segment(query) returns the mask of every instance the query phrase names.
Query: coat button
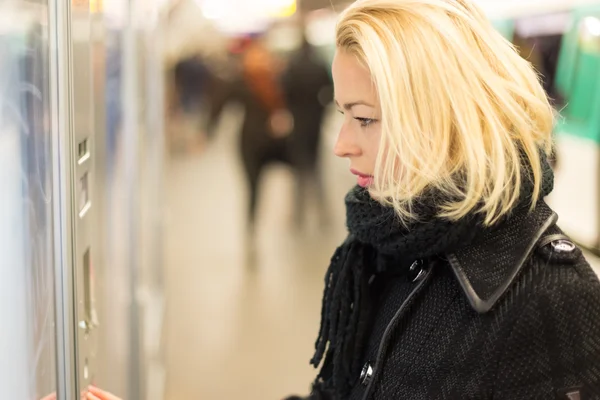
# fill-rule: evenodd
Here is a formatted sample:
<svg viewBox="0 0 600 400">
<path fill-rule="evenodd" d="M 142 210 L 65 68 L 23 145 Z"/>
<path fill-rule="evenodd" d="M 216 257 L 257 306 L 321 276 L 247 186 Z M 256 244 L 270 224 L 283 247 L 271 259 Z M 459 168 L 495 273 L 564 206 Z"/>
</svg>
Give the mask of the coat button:
<svg viewBox="0 0 600 400">
<path fill-rule="evenodd" d="M 574 251 L 576 247 L 571 241 L 564 239 L 559 239 L 561 240 L 556 240 L 551 242 L 551 245 L 554 251 L 561 253 L 569 253 Z"/>
<path fill-rule="evenodd" d="M 366 363 L 363 368 L 360 375 L 360 380 L 362 385 L 367 386 L 368 386 L 372 378 L 373 374 L 373 369 L 370 363 Z"/>
<path fill-rule="evenodd" d="M 410 273 L 411 278 L 412 276 L 412 282 L 416 282 L 421 280 L 425 275 L 425 271 L 424 262 L 421 260 L 417 260 L 409 267 Z"/>
</svg>

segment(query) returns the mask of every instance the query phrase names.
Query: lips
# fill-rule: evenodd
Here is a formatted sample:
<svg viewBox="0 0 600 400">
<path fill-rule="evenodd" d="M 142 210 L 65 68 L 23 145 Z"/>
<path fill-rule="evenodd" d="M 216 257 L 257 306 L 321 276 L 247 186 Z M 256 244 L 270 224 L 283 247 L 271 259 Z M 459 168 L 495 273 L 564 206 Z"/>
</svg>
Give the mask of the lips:
<svg viewBox="0 0 600 400">
<path fill-rule="evenodd" d="M 357 184 L 360 186 L 365 188 L 373 184 L 373 176 L 360 173 L 360 172 L 353 169 L 351 169 L 351 173 L 357 176 Z"/>
</svg>

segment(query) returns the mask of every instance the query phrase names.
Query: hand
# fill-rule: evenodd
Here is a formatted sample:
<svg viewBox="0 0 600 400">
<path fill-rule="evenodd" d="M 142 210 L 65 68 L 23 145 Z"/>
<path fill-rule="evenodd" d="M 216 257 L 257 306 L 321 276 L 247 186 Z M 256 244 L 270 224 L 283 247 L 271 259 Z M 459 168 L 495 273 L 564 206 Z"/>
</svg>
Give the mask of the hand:
<svg viewBox="0 0 600 400">
<path fill-rule="evenodd" d="M 90 386 L 86 395 L 86 399 L 89 400 L 122 400 L 116 396 L 93 386 Z"/>
<path fill-rule="evenodd" d="M 57 400 L 57 394 L 55 391 L 54 393 L 47 395 L 44 397 L 39 400 Z M 87 393 L 87 391 L 82 391 L 80 395 L 80 400 L 88 400 Z"/>
</svg>

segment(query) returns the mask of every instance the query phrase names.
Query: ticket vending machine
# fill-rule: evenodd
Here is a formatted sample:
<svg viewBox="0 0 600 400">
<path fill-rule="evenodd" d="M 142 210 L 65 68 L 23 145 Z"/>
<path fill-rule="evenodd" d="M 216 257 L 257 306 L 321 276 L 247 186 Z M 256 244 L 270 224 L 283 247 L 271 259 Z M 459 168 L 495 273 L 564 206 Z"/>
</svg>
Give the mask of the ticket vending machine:
<svg viewBox="0 0 600 400">
<path fill-rule="evenodd" d="M 156 11 L 160 1 L 82 0 L 61 1 L 51 0 L 55 6 L 57 47 L 57 101 L 59 168 L 62 174 L 61 191 L 67 195 L 62 203 L 65 256 L 62 263 L 63 323 L 64 331 L 58 335 L 65 343 L 59 357 L 65 364 L 65 387 L 77 394 L 92 383 L 128 400 L 161 398 L 161 388 L 151 387 L 162 379 L 160 336 L 162 301 L 160 276 L 159 205 L 162 134 L 161 60 L 157 48 L 160 36 L 157 13 L 143 10 Z"/>
<path fill-rule="evenodd" d="M 159 218 L 162 90 L 157 11 L 158 0 L 16 0 L 0 2 L 0 223 L 0 383 L 2 399 L 79 399 L 88 385 L 95 384 L 127 400 L 161 399 L 161 388 L 150 387 L 163 379 L 160 339 L 162 308 Z M 141 15 L 140 10 L 153 11 Z"/>
</svg>

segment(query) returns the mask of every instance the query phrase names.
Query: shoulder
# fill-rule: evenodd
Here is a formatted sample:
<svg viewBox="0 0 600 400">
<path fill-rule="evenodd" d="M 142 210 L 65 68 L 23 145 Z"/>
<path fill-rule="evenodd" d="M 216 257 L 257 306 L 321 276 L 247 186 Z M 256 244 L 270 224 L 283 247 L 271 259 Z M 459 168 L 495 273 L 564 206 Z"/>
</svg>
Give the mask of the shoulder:
<svg viewBox="0 0 600 400">
<path fill-rule="evenodd" d="M 565 239 L 553 241 L 537 249 L 531 261 L 497 308 L 498 314 L 510 315 L 510 326 L 499 355 L 495 384 L 498 398 L 527 399 L 542 395 L 546 398 L 569 399 L 568 393 L 577 394 L 585 399 L 600 392 L 600 371 L 597 366 L 600 362 L 600 282 L 579 249 Z"/>
<path fill-rule="evenodd" d="M 499 355 L 496 385 L 499 398 L 509 398 L 513 399 L 532 398 L 533 393 L 551 398 L 568 399 L 567 393 L 576 393 L 586 399 L 600 392 L 600 371 L 597 366 L 600 362 L 600 283 L 596 274 L 587 262 L 579 249 L 566 239 L 556 239 L 538 248 L 532 256 L 530 262 L 501 303 L 499 310 L 511 315 L 511 325 Z"/>
<path fill-rule="evenodd" d="M 549 228 L 537 242 L 528 260 L 517 277 L 508 294 L 515 296 L 525 296 L 522 300 L 541 307 L 547 312 L 552 313 L 564 312 L 574 317 L 581 314 L 582 310 L 589 309 L 592 314 L 588 314 L 587 318 L 595 314 L 600 323 L 600 280 L 586 259 L 581 249 L 555 224 Z"/>
<path fill-rule="evenodd" d="M 600 296 L 600 287 L 597 278 L 581 252 L 562 232 L 556 224 L 558 216 L 546 205 L 542 203 L 532 212 L 523 212 L 515 215 L 503 225 L 484 233 L 474 244 L 446 256 L 454 274 L 470 304 L 480 314 L 490 312 L 507 298 L 509 303 L 518 297 L 535 293 L 542 294 L 545 287 L 559 286 L 568 291 L 568 286 L 584 285 L 587 289 Z"/>
<path fill-rule="evenodd" d="M 518 293 L 518 287 L 522 287 L 531 292 L 531 300 L 543 308 L 546 312 L 556 314 L 553 318 L 561 316 L 568 319 L 594 320 L 600 324 L 600 282 L 597 275 L 585 258 L 581 250 L 571 241 L 564 236 L 555 238 L 549 237 L 547 243 L 541 243 L 532 256 L 529 265 L 519 278 L 515 289 Z"/>
</svg>

